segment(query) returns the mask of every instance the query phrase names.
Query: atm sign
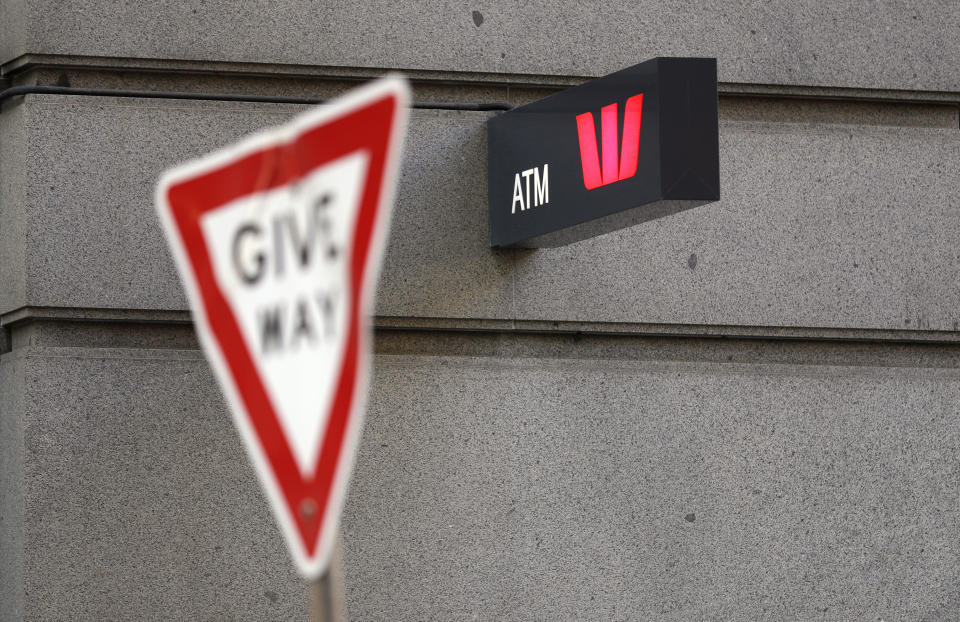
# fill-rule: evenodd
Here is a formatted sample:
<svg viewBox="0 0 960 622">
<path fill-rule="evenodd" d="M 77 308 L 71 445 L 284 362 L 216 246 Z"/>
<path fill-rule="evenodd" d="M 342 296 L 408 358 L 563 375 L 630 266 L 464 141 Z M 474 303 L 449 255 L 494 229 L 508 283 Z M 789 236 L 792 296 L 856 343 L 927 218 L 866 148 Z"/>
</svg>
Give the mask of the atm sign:
<svg viewBox="0 0 960 622">
<path fill-rule="evenodd" d="M 657 58 L 491 118 L 488 122 L 489 205 L 491 245 L 521 247 L 560 246 L 719 199 L 719 162 L 716 59 L 694 58 Z"/>
</svg>

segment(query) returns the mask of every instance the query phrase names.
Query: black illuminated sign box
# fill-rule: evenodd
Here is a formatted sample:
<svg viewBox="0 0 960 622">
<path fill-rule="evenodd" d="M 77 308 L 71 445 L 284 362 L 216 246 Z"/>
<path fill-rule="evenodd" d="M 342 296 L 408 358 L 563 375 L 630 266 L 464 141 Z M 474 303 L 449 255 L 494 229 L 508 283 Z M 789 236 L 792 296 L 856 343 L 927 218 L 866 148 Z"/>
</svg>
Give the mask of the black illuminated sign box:
<svg viewBox="0 0 960 622">
<path fill-rule="evenodd" d="M 701 58 L 656 58 L 491 118 L 488 123 L 489 200 L 491 245 L 527 248 L 558 246 L 650 220 L 719 199 L 718 105 L 716 59 Z"/>
</svg>

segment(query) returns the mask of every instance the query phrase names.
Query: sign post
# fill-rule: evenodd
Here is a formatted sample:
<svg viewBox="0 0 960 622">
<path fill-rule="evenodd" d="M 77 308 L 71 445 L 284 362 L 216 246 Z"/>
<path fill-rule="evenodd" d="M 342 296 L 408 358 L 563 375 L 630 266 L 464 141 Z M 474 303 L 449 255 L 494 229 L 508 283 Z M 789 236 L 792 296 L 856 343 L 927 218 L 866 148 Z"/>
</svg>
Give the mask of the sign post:
<svg viewBox="0 0 960 622">
<path fill-rule="evenodd" d="M 344 584 L 342 572 L 342 545 L 339 535 L 329 563 L 328 570 L 310 583 L 310 622 L 345 622 L 347 617 L 345 603 Z"/>
<path fill-rule="evenodd" d="M 337 537 L 339 517 L 362 426 L 370 362 L 369 318 L 388 230 L 397 168 L 408 114 L 409 89 L 404 79 L 394 76 L 376 81 L 324 106 L 306 112 L 285 125 L 250 136 L 239 143 L 165 172 L 156 190 L 157 211 L 190 302 L 198 337 L 227 401 L 234 420 L 298 568 L 304 578 L 327 586 L 326 602 L 333 604 L 327 571 Z"/>
</svg>

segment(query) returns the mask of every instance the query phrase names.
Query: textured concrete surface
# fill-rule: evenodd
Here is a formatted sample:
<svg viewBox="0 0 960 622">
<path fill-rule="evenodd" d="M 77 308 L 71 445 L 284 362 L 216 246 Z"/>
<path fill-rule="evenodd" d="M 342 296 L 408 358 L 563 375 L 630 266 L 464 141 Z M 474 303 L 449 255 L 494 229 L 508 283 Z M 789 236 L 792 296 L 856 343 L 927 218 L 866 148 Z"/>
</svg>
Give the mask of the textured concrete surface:
<svg viewBox="0 0 960 622">
<path fill-rule="evenodd" d="M 960 71 L 956 62 L 960 49 L 960 17 L 952 0 L 931 0 L 911 5 L 889 0 L 872 3 L 825 3 L 815 0 L 788 3 L 645 1 L 557 3 L 544 0 L 517 3 L 500 0 L 480 0 L 470 3 L 419 0 L 401 5 L 384 0 L 362 2 L 291 0 L 269 6 L 216 2 L 199 4 L 163 3 L 125 5 L 122 11 L 112 2 L 81 0 L 6 0 L 9 19 L 0 38 L 0 63 L 25 53 L 280 63 L 358 67 L 410 68 L 480 72 L 597 76 L 657 56 L 717 56 L 722 81 L 773 84 L 800 84 L 953 91 L 960 89 Z"/>
<path fill-rule="evenodd" d="M 28 396 L 34 407 L 25 423 L 26 569 L 24 581 L 26 620 L 303 620 L 308 596 L 292 565 L 205 362 L 196 351 L 126 350 L 88 350 L 79 347 L 28 351 Z"/>
<path fill-rule="evenodd" d="M 581 360 L 618 359 L 637 361 L 779 364 L 833 366 L 920 368 L 960 368 L 960 343 L 923 343 L 890 340 L 886 342 L 848 341 L 839 346 L 832 339 L 739 339 L 731 337 L 698 338 L 670 336 L 592 335 L 573 333 L 529 332 L 405 330 L 376 330 L 374 338 L 376 354 L 387 355 L 486 357 Z M 90 333 L 99 332 L 100 327 L 91 327 Z M 83 342 L 94 341 L 92 337 L 82 337 Z M 106 330 L 103 339 L 113 334 Z M 58 337 L 57 333 L 45 339 Z"/>
<path fill-rule="evenodd" d="M 25 193 L 28 181 L 26 166 L 27 138 L 27 108 L 22 105 L 5 110 L 0 110 L 0 313 L 21 305 L 26 298 L 26 287 L 25 278 L 26 226 Z"/>
<path fill-rule="evenodd" d="M 517 284 L 516 318 L 558 320 L 591 317 L 596 321 L 751 325 L 908 328 L 958 330 L 960 286 L 954 276 L 960 273 L 960 257 L 953 242 L 960 236 L 960 213 L 956 208 L 960 185 L 960 134 L 955 130 L 788 124 L 728 123 L 721 126 L 721 201 L 634 228 L 559 249 L 546 249 L 521 257 L 513 276 Z"/>
<path fill-rule="evenodd" d="M 734 121 L 788 123 L 792 122 L 822 124 L 834 123 L 853 125 L 876 125 L 910 127 L 940 127 L 955 130 L 960 126 L 960 108 L 955 104 L 942 104 L 895 102 L 832 101 L 828 99 L 800 99 L 738 96 L 725 97 L 721 95 L 719 99 L 719 116 L 722 121 Z"/>
<path fill-rule="evenodd" d="M 153 189 L 161 171 L 175 162 L 194 157 L 262 127 L 285 121 L 296 108 L 277 106 L 249 116 L 237 104 L 216 110 L 203 104 L 174 102 L 159 107 L 138 101 L 110 100 L 101 105 L 83 98 L 58 98 L 40 106 L 47 114 L 31 115 L 27 139 L 30 149 L 27 160 L 29 203 L 22 207 L 28 214 L 28 226 L 34 242 L 27 250 L 27 301 L 31 304 L 59 306 L 180 309 L 187 307 L 153 209 Z M 157 135 L 150 128 L 164 127 Z M 221 122 L 211 123 L 213 113 Z"/>
<path fill-rule="evenodd" d="M 415 111 L 410 126 L 388 248 L 378 290 L 377 314 L 402 316 L 499 318 L 510 317 L 513 293 L 513 256 L 509 253 L 489 249 L 486 164 L 486 114 Z"/>
<path fill-rule="evenodd" d="M 192 324 L 186 323 L 179 324 L 138 322 L 99 322 L 88 319 L 79 321 L 32 321 L 24 325 L 15 326 L 10 332 L 16 337 L 12 342 L 14 348 L 32 346 L 55 346 L 93 348 L 132 348 L 155 349 L 200 349 Z"/>
<path fill-rule="evenodd" d="M 24 617 L 24 496 L 23 483 L 24 461 L 23 426 L 25 408 L 24 397 L 24 369 L 22 361 L 14 355 L 6 354 L 0 357 L 0 620 L 19 621 Z"/>
<path fill-rule="evenodd" d="M 960 580 L 958 466 L 960 375 L 955 367 L 850 365 L 714 363 L 648 361 L 378 355 L 368 422 L 344 518 L 346 576 L 352 620 L 745 620 L 822 619 L 949 620 L 960 616 L 955 586 Z M 32 347 L 26 350 L 29 409 L 25 423 L 26 619 L 302 619 L 305 597 L 205 365 L 194 351 Z"/>
<path fill-rule="evenodd" d="M 591 366 L 566 362 L 402 358 L 378 361 L 377 384 L 394 390 L 375 394 L 347 519 L 348 582 L 359 619 L 504 620 L 815 620 L 881 619 L 944 620 L 960 616 L 957 529 L 960 525 L 955 447 L 960 438 L 955 401 L 959 387 L 956 372 L 797 367 L 599 362 Z"/>
<path fill-rule="evenodd" d="M 959 261 L 954 242 L 960 235 L 960 216 L 954 208 L 960 188 L 960 133 L 955 129 L 872 125 L 870 112 L 861 124 L 726 122 L 721 125 L 722 202 L 559 249 L 496 252 L 486 247 L 484 113 L 414 112 L 390 244 L 379 292 L 378 314 L 392 316 L 715 325 L 796 326 L 869 329 L 956 330 L 960 305 Z M 31 96 L 26 103 L 29 178 L 22 210 L 29 214 L 25 298 L 5 301 L 5 312 L 24 304 L 129 309 L 184 309 L 185 303 L 151 208 L 152 186 L 162 168 L 225 143 L 255 128 L 283 121 L 296 107 Z"/>
<path fill-rule="evenodd" d="M 600 362 L 590 366 L 566 362 L 402 359 L 378 360 L 377 385 L 395 389 L 375 396 L 347 517 L 348 583 L 358 619 L 503 620 L 851 620 L 949 620 L 959 616 L 956 528 L 960 527 L 955 450 L 958 441 L 956 373 L 798 367 Z"/>
<path fill-rule="evenodd" d="M 27 34 L 30 29 L 29 22 L 29 11 L 25 0 L 1 0 L 0 5 L 0 64 L 23 53 L 26 49 Z"/>
</svg>

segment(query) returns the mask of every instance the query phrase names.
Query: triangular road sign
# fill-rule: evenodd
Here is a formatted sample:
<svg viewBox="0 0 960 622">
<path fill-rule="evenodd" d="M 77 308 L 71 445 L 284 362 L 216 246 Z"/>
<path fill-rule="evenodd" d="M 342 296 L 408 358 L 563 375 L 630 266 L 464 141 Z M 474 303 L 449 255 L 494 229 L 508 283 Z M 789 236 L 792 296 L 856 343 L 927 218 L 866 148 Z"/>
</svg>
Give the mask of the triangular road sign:
<svg viewBox="0 0 960 622">
<path fill-rule="evenodd" d="M 297 117 L 288 124 L 249 137 L 237 144 L 165 172 L 158 185 L 155 204 L 190 301 L 199 338 L 228 402 L 232 414 L 302 575 L 314 579 L 326 570 L 361 429 L 369 370 L 369 325 L 378 274 L 389 226 L 396 172 L 408 114 L 409 88 L 401 77 L 387 77 Z"/>
</svg>

